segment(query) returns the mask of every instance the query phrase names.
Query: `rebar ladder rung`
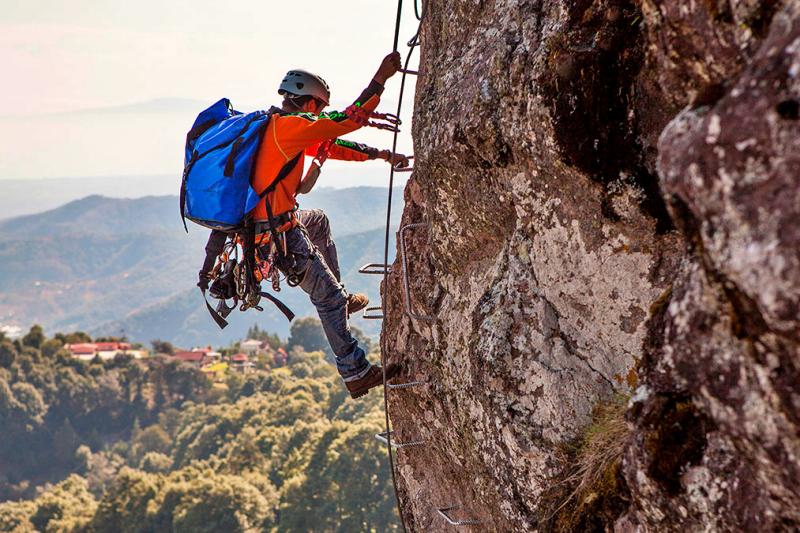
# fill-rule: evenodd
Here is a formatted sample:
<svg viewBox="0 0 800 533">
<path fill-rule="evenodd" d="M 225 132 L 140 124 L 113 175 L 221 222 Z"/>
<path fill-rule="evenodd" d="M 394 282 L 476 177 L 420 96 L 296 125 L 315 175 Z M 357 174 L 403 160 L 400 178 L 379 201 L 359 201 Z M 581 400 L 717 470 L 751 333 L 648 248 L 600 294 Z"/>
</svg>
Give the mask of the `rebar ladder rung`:
<svg viewBox="0 0 800 533">
<path fill-rule="evenodd" d="M 411 441 L 403 443 L 394 441 L 391 441 L 391 447 L 394 449 L 400 449 L 408 447 L 419 446 L 423 445 L 426 442 L 423 440 L 419 440 L 417 441 Z M 379 433 L 375 435 L 376 439 L 385 444 L 387 444 L 389 441 L 387 437 L 393 434 L 393 431 Z"/>
<path fill-rule="evenodd" d="M 402 167 L 394 166 L 393 168 L 393 172 L 398 173 L 409 172 L 413 172 L 414 168 L 412 167 Z M 413 160 L 414 156 L 412 155 L 407 157 L 408 160 Z M 416 73 L 413 71 L 406 71 L 409 73 Z"/>
<path fill-rule="evenodd" d="M 478 520 L 471 519 L 459 520 L 455 520 L 447 514 L 449 511 L 459 509 L 461 506 L 450 506 L 443 508 L 437 508 L 437 512 L 446 520 L 448 524 L 456 526 L 471 525 L 476 525 L 482 523 Z"/>
<path fill-rule="evenodd" d="M 374 320 L 383 319 L 384 317 L 382 313 L 382 308 L 379 306 L 375 307 L 367 307 L 364 311 L 362 315 L 362 319 L 367 319 Z M 381 312 L 378 314 L 376 314 L 376 311 Z"/>
<path fill-rule="evenodd" d="M 368 263 L 359 268 L 358 272 L 361 274 L 368 274 L 383 275 L 385 269 L 390 274 L 392 270 L 391 265 L 380 263 Z"/>
<path fill-rule="evenodd" d="M 413 382 L 399 383 L 394 384 L 392 383 L 387 383 L 386 385 L 388 388 L 393 390 L 398 389 L 406 389 L 419 386 L 427 385 L 429 383 L 422 381 L 411 381 Z"/>
</svg>

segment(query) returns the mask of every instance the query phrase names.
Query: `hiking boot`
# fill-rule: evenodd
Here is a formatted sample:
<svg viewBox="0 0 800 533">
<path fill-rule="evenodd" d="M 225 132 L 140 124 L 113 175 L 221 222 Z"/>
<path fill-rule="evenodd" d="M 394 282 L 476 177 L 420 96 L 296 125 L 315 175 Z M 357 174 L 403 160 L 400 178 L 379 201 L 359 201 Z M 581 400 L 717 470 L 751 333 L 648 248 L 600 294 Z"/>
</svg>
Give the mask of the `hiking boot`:
<svg viewBox="0 0 800 533">
<path fill-rule="evenodd" d="M 373 365 L 365 375 L 360 379 L 345 383 L 348 390 L 352 398 L 355 399 L 365 395 L 373 388 L 383 384 L 383 369 L 378 365 Z M 400 366 L 395 364 L 390 364 L 386 370 L 386 377 L 387 381 L 397 375 L 400 370 Z"/>
<path fill-rule="evenodd" d="M 369 298 L 364 294 L 358 293 L 353 294 L 349 294 L 347 298 L 347 313 L 348 317 L 353 314 L 367 307 L 369 303 Z"/>
</svg>

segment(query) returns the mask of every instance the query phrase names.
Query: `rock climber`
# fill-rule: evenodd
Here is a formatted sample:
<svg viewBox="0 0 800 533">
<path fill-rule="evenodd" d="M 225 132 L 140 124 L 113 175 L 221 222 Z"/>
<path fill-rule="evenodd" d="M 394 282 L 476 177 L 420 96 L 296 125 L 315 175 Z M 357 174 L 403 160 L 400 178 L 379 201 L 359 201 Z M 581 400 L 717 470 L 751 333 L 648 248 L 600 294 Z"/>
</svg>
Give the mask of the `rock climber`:
<svg viewBox="0 0 800 533">
<path fill-rule="evenodd" d="M 363 350 L 351 334 L 348 323 L 348 315 L 365 307 L 369 301 L 364 294 L 348 295 L 341 282 L 338 260 L 327 217 L 321 210 L 297 211 L 296 194 L 308 192 L 317 178 L 313 173 L 303 179 L 303 157 L 269 195 L 257 205 L 252 214 L 256 222 L 256 234 L 265 234 L 270 230 L 265 200 L 269 202 L 275 222 L 284 240 L 287 254 L 293 262 L 292 272 L 300 281 L 299 285 L 309 296 L 317 310 L 325 333 L 335 355 L 337 368 L 352 398 L 363 396 L 372 388 L 383 383 L 383 372 L 380 367 L 369 363 Z M 254 190 L 262 190 L 269 186 L 284 166 L 299 154 L 355 161 L 379 158 L 399 167 L 408 166 L 408 158 L 402 155 L 338 139 L 365 124 L 353 112 L 370 113 L 377 107 L 385 82 L 400 69 L 400 55 L 395 51 L 384 58 L 371 81 L 347 112 L 321 112 L 330 102 L 330 89 L 321 77 L 302 70 L 290 70 L 282 81 L 278 92 L 284 99 L 280 111 L 270 119 L 256 161 L 253 183 Z M 386 369 L 388 378 L 394 376 L 399 369 L 393 366 Z"/>
</svg>

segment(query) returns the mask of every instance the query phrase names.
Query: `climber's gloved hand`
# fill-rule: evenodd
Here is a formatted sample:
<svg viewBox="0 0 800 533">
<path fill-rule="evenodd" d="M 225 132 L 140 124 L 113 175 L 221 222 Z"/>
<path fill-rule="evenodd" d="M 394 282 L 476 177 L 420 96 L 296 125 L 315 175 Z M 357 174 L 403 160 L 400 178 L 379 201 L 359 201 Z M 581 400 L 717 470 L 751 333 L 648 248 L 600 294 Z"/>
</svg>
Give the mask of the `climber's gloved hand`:
<svg viewBox="0 0 800 533">
<path fill-rule="evenodd" d="M 390 163 L 394 167 L 398 169 L 403 168 L 407 168 L 409 165 L 409 159 L 406 155 L 398 153 L 393 154 L 391 150 L 383 150 L 379 155 L 380 158 Z"/>
<path fill-rule="evenodd" d="M 375 81 L 382 85 L 401 69 L 401 57 L 399 52 L 395 51 L 387 55 L 382 61 L 373 79 Z"/>
</svg>

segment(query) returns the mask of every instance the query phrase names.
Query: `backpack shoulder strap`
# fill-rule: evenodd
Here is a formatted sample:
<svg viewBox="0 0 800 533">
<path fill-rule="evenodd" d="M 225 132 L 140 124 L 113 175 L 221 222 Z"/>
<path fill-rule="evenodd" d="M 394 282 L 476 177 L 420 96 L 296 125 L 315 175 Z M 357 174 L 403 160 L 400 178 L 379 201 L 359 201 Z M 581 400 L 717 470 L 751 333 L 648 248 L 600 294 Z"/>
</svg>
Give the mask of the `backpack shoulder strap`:
<svg viewBox="0 0 800 533">
<path fill-rule="evenodd" d="M 264 190 L 259 193 L 259 198 L 262 199 L 267 195 L 274 191 L 279 183 L 288 176 L 298 163 L 300 159 L 304 154 L 301 152 L 283 166 L 274 180 Z"/>
</svg>

